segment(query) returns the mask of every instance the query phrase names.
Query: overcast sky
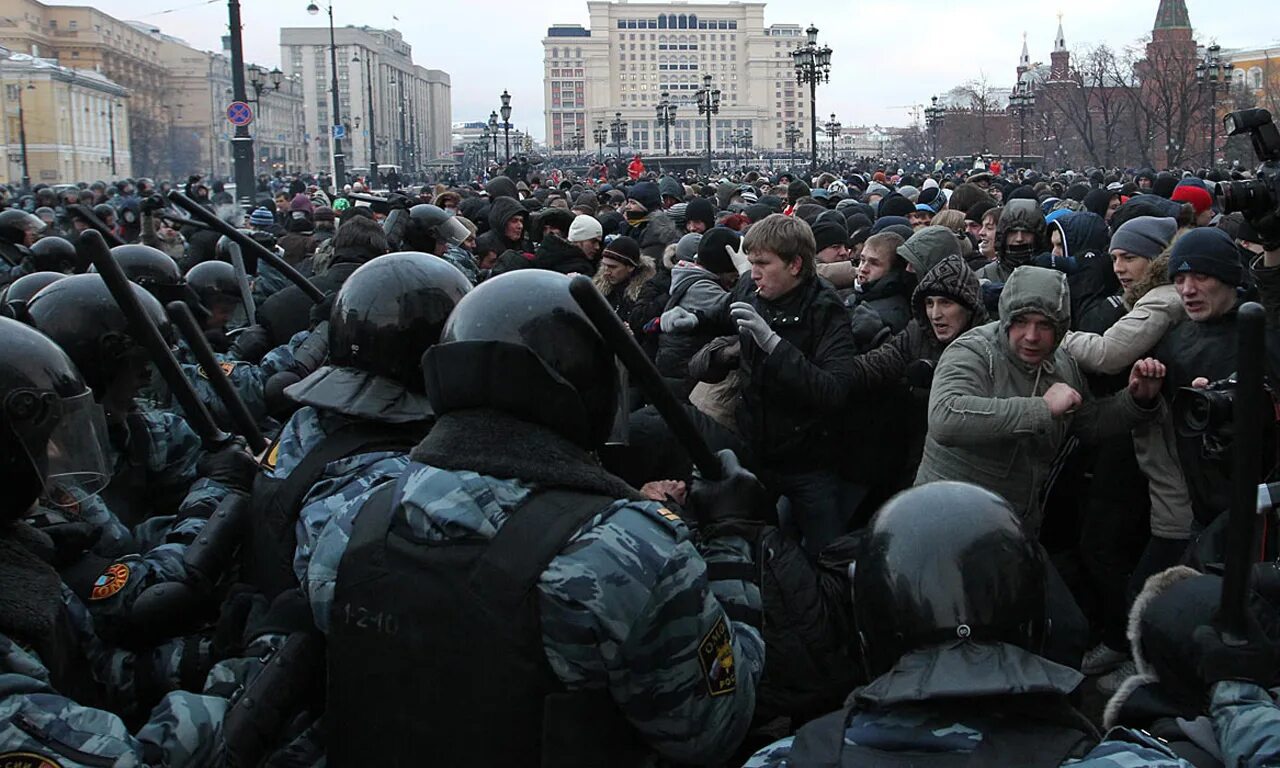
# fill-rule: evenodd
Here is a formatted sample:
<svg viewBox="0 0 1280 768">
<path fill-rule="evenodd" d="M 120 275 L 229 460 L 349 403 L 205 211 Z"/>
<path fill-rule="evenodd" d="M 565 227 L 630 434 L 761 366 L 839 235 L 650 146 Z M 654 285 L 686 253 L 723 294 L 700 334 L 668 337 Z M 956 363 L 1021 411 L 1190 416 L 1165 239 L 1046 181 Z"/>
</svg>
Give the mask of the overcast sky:
<svg viewBox="0 0 1280 768">
<path fill-rule="evenodd" d="M 907 105 L 928 102 L 930 96 L 985 74 L 990 84 L 1011 86 L 1025 31 L 1032 60 L 1048 62 L 1060 9 L 1068 48 L 1105 42 L 1116 47 L 1129 46 L 1151 30 L 1159 0 L 1073 0 L 1069 2 L 964 0 L 918 3 L 901 0 L 774 0 L 765 7 L 765 23 L 817 24 L 820 43 L 833 47 L 831 83 L 818 88 L 818 114 L 836 113 L 843 124 L 908 125 L 912 120 Z M 451 74 L 453 121 L 486 119 L 504 88 L 512 92 L 513 123 L 542 138 L 542 38 L 551 23 L 588 23 L 586 0 L 467 0 L 408 4 L 335 0 L 335 24 L 398 28 L 412 46 L 415 63 Z M 119 18 L 150 23 L 200 49 L 219 50 L 227 27 L 227 7 L 221 0 L 93 0 L 92 5 Z M 1186 0 L 1198 39 L 1216 41 L 1225 48 L 1257 46 L 1280 41 L 1280 21 L 1275 0 Z M 279 27 L 323 24 L 324 12 L 314 18 L 305 12 L 308 0 L 242 0 L 245 49 L 249 61 L 269 66 L 279 65 Z"/>
</svg>

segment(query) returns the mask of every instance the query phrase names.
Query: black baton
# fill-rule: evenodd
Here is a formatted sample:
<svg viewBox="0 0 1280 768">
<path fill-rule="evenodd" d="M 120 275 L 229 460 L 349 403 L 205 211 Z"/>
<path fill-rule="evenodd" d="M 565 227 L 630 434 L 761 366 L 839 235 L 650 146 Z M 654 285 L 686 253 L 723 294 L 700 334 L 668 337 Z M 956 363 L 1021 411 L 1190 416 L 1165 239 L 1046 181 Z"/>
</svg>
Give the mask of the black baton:
<svg viewBox="0 0 1280 768">
<path fill-rule="evenodd" d="M 176 190 L 169 193 L 168 199 L 187 212 L 195 219 L 206 224 L 208 228 L 223 234 L 243 248 L 253 251 L 258 257 L 280 272 L 315 303 L 321 303 L 324 299 L 324 293 L 309 281 L 291 265 L 271 250 L 221 219 L 215 214 Z"/>
<path fill-rule="evenodd" d="M 79 242 L 91 259 L 101 277 L 127 319 L 134 335 L 142 346 L 146 348 L 158 370 L 181 407 L 188 423 L 200 438 L 206 450 L 216 450 L 231 438 L 219 429 L 208 411 L 185 376 L 166 342 L 133 293 L 133 286 L 113 257 L 101 233 L 91 229 L 80 234 Z"/>
<path fill-rule="evenodd" d="M 230 416 L 240 434 L 245 438 L 253 454 L 259 454 L 266 449 L 267 443 L 247 407 L 228 379 L 216 358 L 213 351 L 198 325 L 189 307 L 182 301 L 172 301 L 166 307 L 170 320 L 176 325 L 192 351 L 199 365 Z"/>
<path fill-rule="evenodd" d="M 1226 532 L 1226 543 L 1219 617 L 1226 640 L 1241 642 L 1247 636 L 1250 581 L 1253 565 L 1257 560 L 1258 514 L 1257 495 L 1261 472 L 1263 425 L 1260 415 L 1263 411 L 1265 398 L 1263 364 L 1265 349 L 1265 311 L 1259 303 L 1250 302 L 1242 305 L 1237 314 L 1238 342 L 1236 392 L 1234 405 L 1233 476 L 1232 500 Z"/>
<path fill-rule="evenodd" d="M 108 228 L 105 224 L 89 207 L 78 204 L 73 204 L 66 207 L 69 211 L 83 218 L 95 230 L 102 234 L 104 238 L 108 243 L 112 247 L 126 244 L 123 240 Z"/>
<path fill-rule="evenodd" d="M 655 367 L 589 277 L 580 274 L 570 280 L 570 294 L 641 388 L 649 402 L 653 404 L 689 455 L 703 477 L 713 481 L 721 479 L 720 464 L 689 415 L 671 392 Z"/>
</svg>

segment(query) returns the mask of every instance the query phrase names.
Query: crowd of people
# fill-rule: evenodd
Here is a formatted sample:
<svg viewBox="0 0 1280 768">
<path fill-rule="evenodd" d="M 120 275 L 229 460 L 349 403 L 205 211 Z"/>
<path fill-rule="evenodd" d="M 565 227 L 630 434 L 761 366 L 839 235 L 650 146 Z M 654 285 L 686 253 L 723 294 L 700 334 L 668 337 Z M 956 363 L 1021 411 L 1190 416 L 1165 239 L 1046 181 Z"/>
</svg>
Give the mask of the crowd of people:
<svg viewBox="0 0 1280 768">
<path fill-rule="evenodd" d="M 0 515 L 0 765 L 625 765 L 744 765 L 756 768 L 857 765 L 1269 766 L 1280 762 L 1280 574 L 1270 527 L 1250 582 L 1248 633 L 1226 633 L 1218 609 L 1234 457 L 1229 417 L 1242 304 L 1256 300 L 1266 312 L 1266 372 L 1280 374 L 1280 214 L 1225 206 L 1219 187 L 1249 173 L 985 168 L 912 173 L 877 163 L 812 172 L 742 168 L 722 175 L 666 174 L 636 158 L 601 174 L 531 170 L 375 193 L 360 182 L 326 191 L 323 179 L 274 179 L 243 209 L 220 184 L 137 181 L 40 188 L 7 197 L 0 219 L 0 459 L 7 488 Z M 629 371 L 569 287 L 590 281 L 657 374 Z M 95 231 L 131 283 L 128 302 L 98 273 Z M 1255 484 L 1274 474 L 1276 406 L 1267 403 L 1264 449 Z M 175 333 L 172 301 L 191 309 L 203 338 Z M 162 193 L 178 188 L 205 213 L 174 208 Z M 214 371 L 198 363 L 205 343 L 217 354 Z M 143 325 L 166 339 L 160 355 Z"/>
</svg>

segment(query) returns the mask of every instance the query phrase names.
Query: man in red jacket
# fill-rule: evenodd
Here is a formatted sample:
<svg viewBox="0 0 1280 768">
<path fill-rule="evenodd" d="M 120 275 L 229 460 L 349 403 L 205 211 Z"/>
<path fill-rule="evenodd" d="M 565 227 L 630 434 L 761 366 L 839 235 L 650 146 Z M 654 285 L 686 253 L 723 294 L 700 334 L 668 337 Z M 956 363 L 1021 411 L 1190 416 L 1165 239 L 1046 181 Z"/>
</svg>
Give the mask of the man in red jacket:
<svg viewBox="0 0 1280 768">
<path fill-rule="evenodd" d="M 638 154 L 633 157 L 633 159 L 628 166 L 628 175 L 632 181 L 638 180 L 645 171 L 645 167 L 639 154 Z"/>
</svg>

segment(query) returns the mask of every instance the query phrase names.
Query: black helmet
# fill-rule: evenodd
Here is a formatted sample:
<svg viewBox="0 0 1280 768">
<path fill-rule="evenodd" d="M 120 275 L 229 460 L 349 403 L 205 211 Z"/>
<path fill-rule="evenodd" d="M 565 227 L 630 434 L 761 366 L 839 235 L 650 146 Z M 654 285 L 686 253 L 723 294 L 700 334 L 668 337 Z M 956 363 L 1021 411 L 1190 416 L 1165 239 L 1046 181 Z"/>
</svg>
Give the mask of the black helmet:
<svg viewBox="0 0 1280 768">
<path fill-rule="evenodd" d="M 206 308 L 212 308 L 215 303 L 232 303 L 238 305 L 243 301 L 239 282 L 232 264 L 220 261 L 205 261 L 190 268 L 185 277 L 187 284 Z"/>
<path fill-rule="evenodd" d="M 26 306 L 29 300 L 38 292 L 52 283 L 68 275 L 58 272 L 43 271 L 25 275 L 7 286 L 0 293 L 0 315 L 14 319 L 26 321 Z"/>
<path fill-rule="evenodd" d="M 619 387 L 614 355 L 569 293 L 569 277 L 546 270 L 529 269 L 510 272 L 483 282 L 461 301 L 446 325 L 441 341 L 423 357 L 427 394 L 437 413 L 480 407 L 494 408 L 550 428 L 592 451 L 608 438 L 614 417 Z"/>
<path fill-rule="evenodd" d="M 92 211 L 101 221 L 106 222 L 109 218 L 114 219 L 116 216 L 116 209 L 113 207 L 105 203 L 94 205 Z"/>
<path fill-rule="evenodd" d="M 146 353 L 133 338 L 126 318 L 99 274 L 71 275 L 46 287 L 28 301 L 27 310 L 31 323 L 65 350 L 81 372 L 89 386 L 101 396 L 106 385 L 129 368 L 121 361 L 130 356 L 139 359 L 146 358 Z M 135 284 L 134 292 L 142 306 L 166 337 L 170 336 L 169 320 L 158 300 Z"/>
<path fill-rule="evenodd" d="M 79 500 L 102 489 L 110 477 L 104 451 L 106 429 L 99 406 L 67 354 L 45 335 L 12 319 L 0 318 L 0 480 L 6 490 L 0 503 L 0 522 L 12 521 L 26 514 L 36 499 L 45 494 L 56 503 Z"/>
<path fill-rule="evenodd" d="M 872 519 L 853 577 L 854 611 L 868 677 L 873 679 L 890 670 L 901 656 L 911 651 L 959 639 L 980 642 L 1004 642 L 1039 653 L 1046 631 L 1045 566 L 1039 546 L 1026 534 L 1015 512 L 1003 498 L 978 486 L 959 482 L 933 482 L 907 490 L 890 499 Z"/>
<path fill-rule="evenodd" d="M 46 236 L 37 241 L 30 247 L 35 268 L 39 271 L 49 271 L 69 274 L 86 272 L 88 265 L 87 260 L 83 259 L 78 255 L 75 245 L 66 239 L 58 236 Z"/>
<path fill-rule="evenodd" d="M 14 244 L 23 245 L 27 232 L 39 233 L 44 230 L 46 225 L 39 217 L 14 207 L 0 211 L 0 240 Z"/>
<path fill-rule="evenodd" d="M 138 244 L 129 244 L 112 247 L 111 253 L 129 280 L 142 287 L 158 299 L 162 306 L 172 301 L 182 301 L 188 304 L 199 318 L 202 311 L 197 298 L 187 284 L 173 258 L 156 248 Z M 89 272 L 97 272 L 96 267 L 91 267 Z"/>
<path fill-rule="evenodd" d="M 439 257 L 417 252 L 399 252 L 376 257 L 355 270 L 336 294 L 328 323 L 329 363 L 285 391 L 295 401 L 353 416 L 392 422 L 419 421 L 432 413 L 425 395 L 420 361 L 423 353 L 438 341 L 448 316 L 471 288 L 462 272 Z"/>
<path fill-rule="evenodd" d="M 409 209 L 409 221 L 403 239 L 404 245 L 427 251 L 434 250 L 437 241 L 443 241 L 449 245 L 458 245 L 470 236 L 470 231 L 457 218 L 438 206 L 427 204 L 418 204 Z"/>
</svg>

